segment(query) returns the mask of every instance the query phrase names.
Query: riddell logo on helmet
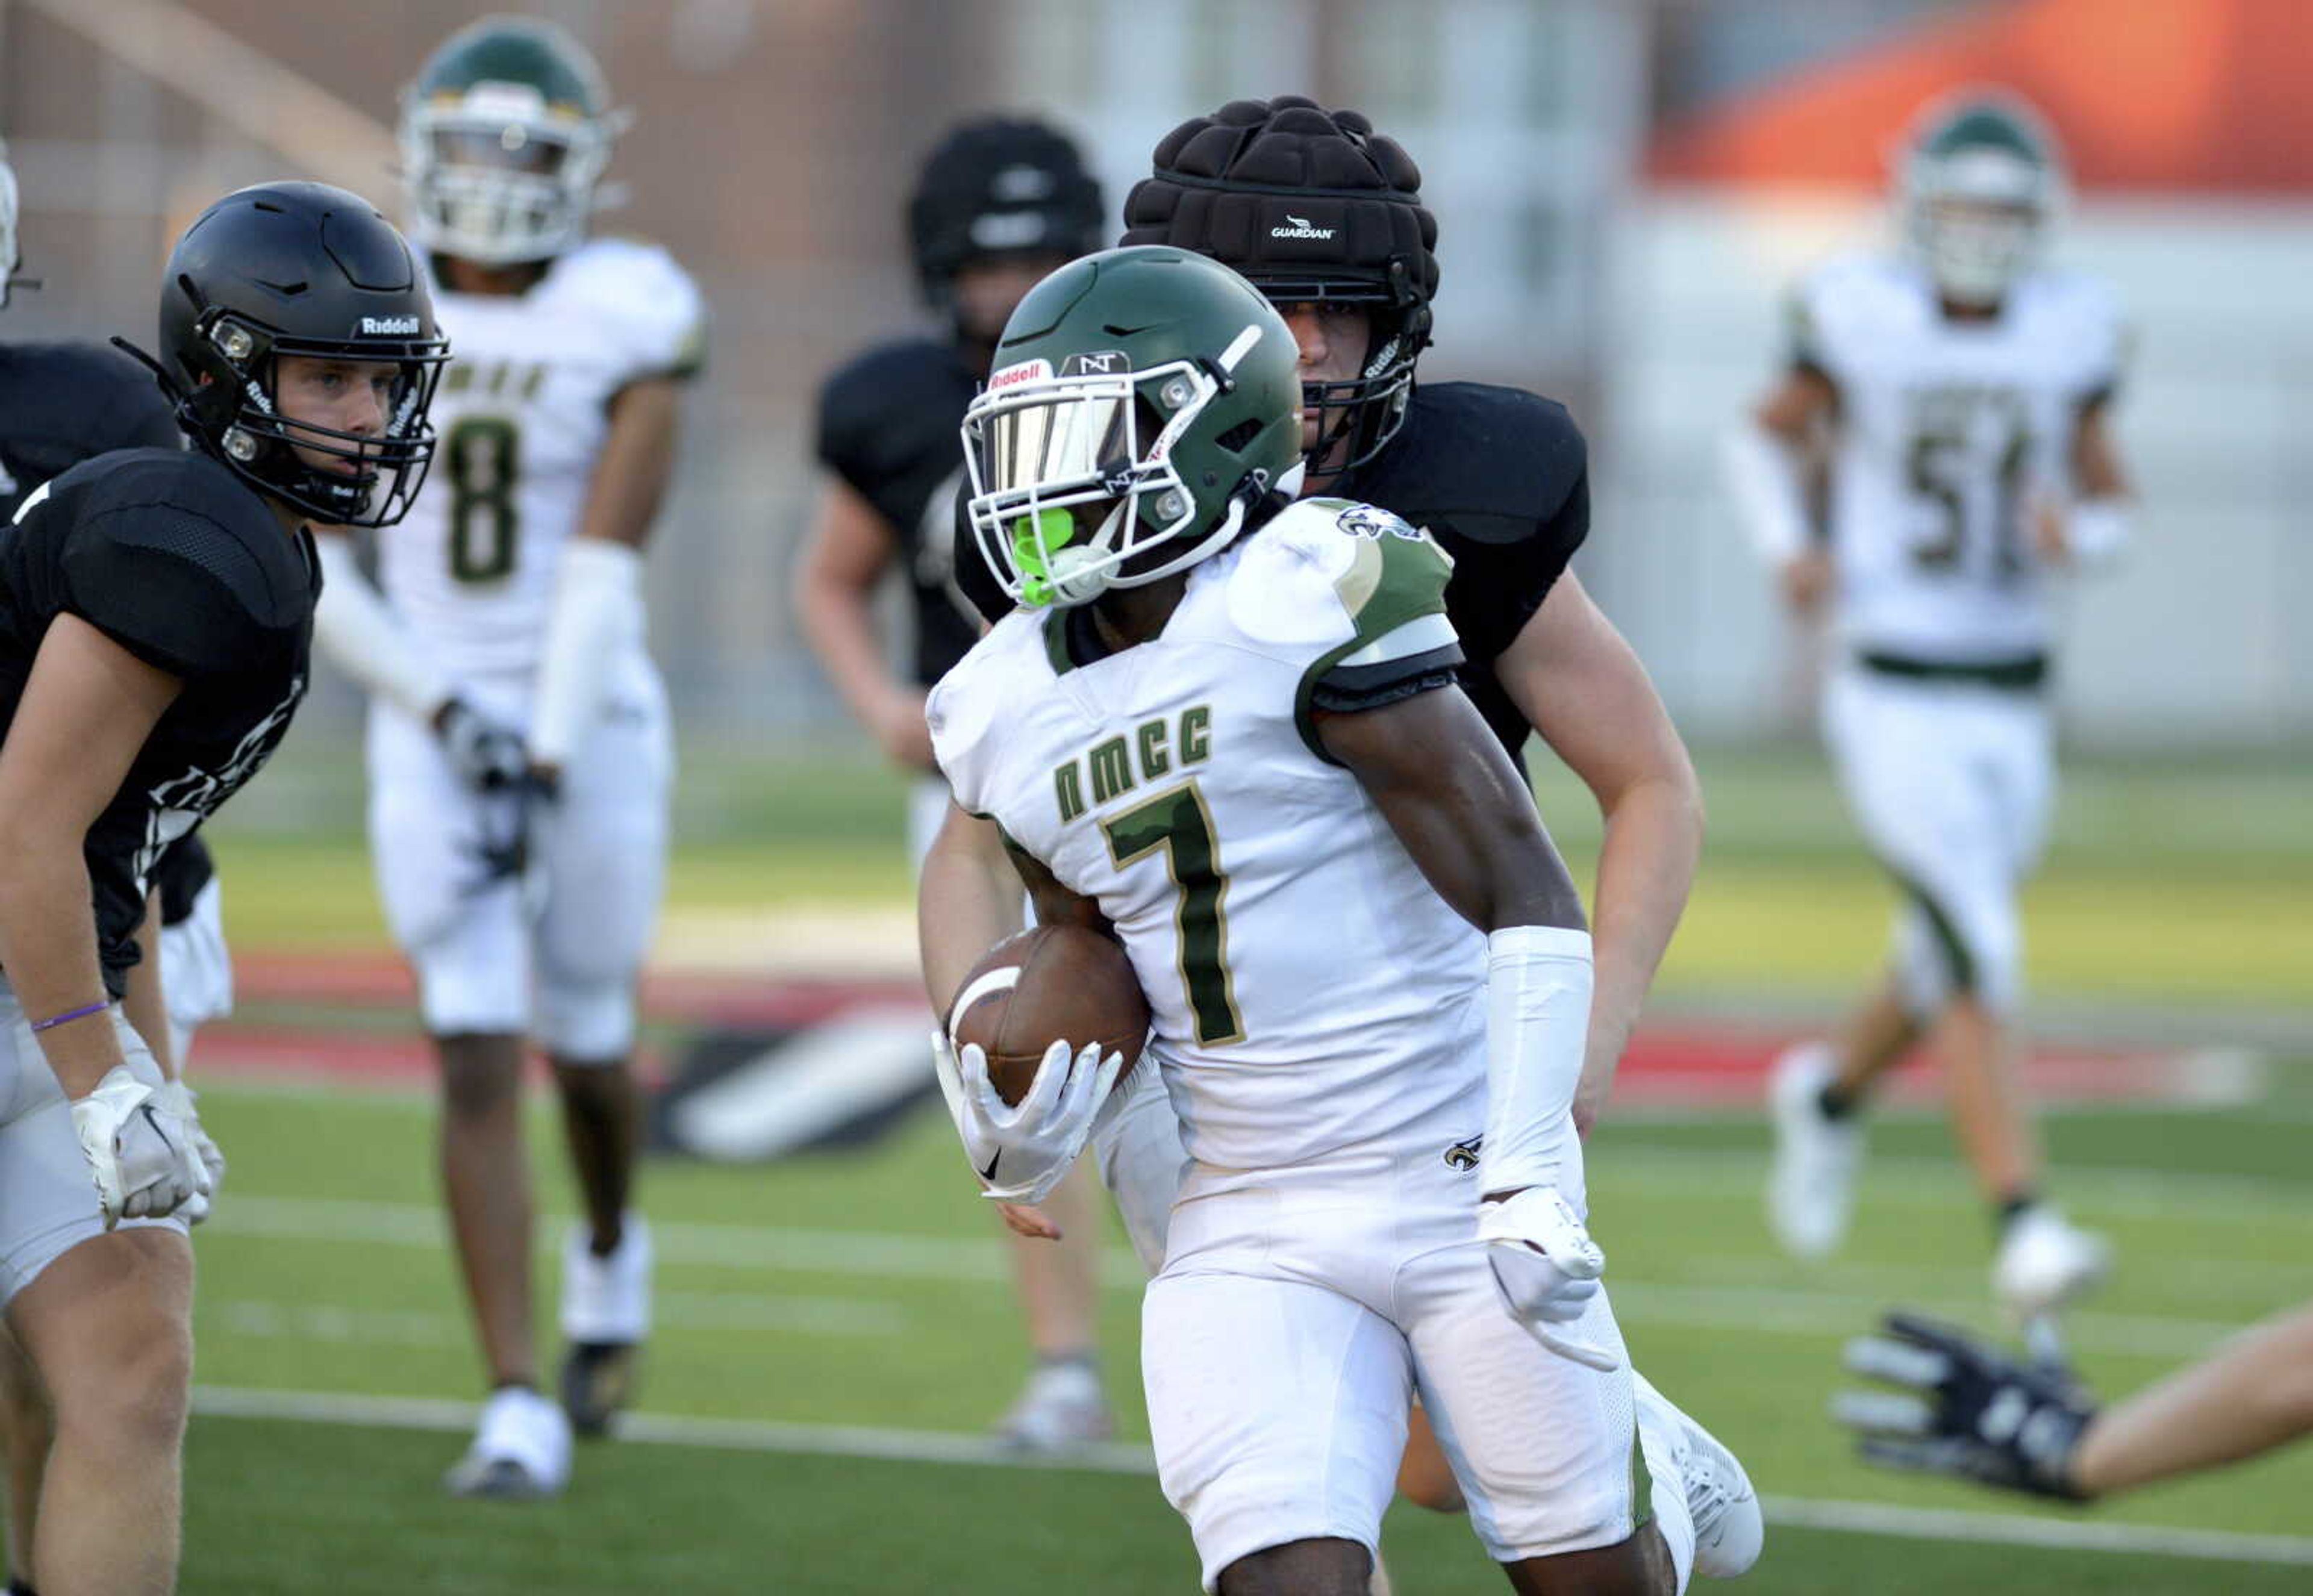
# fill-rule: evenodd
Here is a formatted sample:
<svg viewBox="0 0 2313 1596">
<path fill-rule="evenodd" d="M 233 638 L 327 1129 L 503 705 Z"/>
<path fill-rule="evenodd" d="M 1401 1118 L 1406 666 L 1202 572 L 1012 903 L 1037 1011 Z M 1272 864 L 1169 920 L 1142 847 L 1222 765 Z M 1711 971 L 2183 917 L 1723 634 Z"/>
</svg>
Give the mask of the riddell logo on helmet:
<svg viewBox="0 0 2313 1596">
<path fill-rule="evenodd" d="M 1051 378 L 1053 373 L 1049 362 L 1040 357 L 1004 368 L 993 373 L 987 381 L 987 390 L 991 392 L 1023 382 Z"/>
<path fill-rule="evenodd" d="M 1288 214 L 1285 219 L 1289 225 L 1272 227 L 1270 232 L 1271 237 L 1278 239 L 1332 240 L 1335 234 L 1335 229 L 1318 227 L 1306 218 Z"/>
<path fill-rule="evenodd" d="M 408 336 L 417 334 L 420 329 L 419 318 L 413 316 L 378 318 L 365 316 L 361 319 L 360 330 L 364 336 Z"/>
</svg>

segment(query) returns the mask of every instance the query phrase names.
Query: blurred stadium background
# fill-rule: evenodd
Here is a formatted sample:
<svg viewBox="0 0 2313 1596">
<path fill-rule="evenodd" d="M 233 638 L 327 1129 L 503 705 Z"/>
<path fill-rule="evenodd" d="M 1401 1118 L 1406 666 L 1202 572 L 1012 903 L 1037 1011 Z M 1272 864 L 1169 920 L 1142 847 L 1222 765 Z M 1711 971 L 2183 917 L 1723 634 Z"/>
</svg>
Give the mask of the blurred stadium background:
<svg viewBox="0 0 2313 1596">
<path fill-rule="evenodd" d="M 1776 1258 L 1756 1216 L 1759 1071 L 1775 1041 L 1822 1019 L 1875 966 L 1889 899 L 1856 844 L 1807 728 L 1817 643 L 1788 628 L 1714 488 L 1712 436 L 1773 367 L 1780 288 L 1821 251 L 1884 226 L 1886 153 L 1919 102 L 1957 83 L 2004 82 L 2045 109 L 2067 146 L 2076 192 L 2058 253 L 2117 284 L 2141 334 L 2119 425 L 2145 501 L 2135 555 L 2080 591 L 2061 687 L 2069 764 L 2052 861 L 2027 900 L 2041 1084 L 2063 1193 L 2123 1248 L 2118 1281 L 2074 1326 L 2089 1378 L 2129 1388 L 2313 1284 L 2313 295 L 2312 4 L 2270 0 L 570 0 L 537 5 L 589 42 L 637 122 L 611 168 L 628 199 L 602 225 L 662 241 L 701 279 L 716 323 L 652 569 L 654 633 L 684 733 L 676 866 L 652 996 L 659 1055 L 844 1021 L 868 1036 L 909 1032 L 912 952 L 901 795 L 812 668 L 787 613 L 785 579 L 813 492 L 808 412 L 817 379 L 850 350 L 918 319 L 900 212 L 918 160 L 957 114 L 1031 109 L 1080 134 L 1117 202 L 1164 130 L 1231 97 L 1298 91 L 1364 110 L 1415 154 L 1443 229 L 1440 339 L 1423 373 L 1511 382 L 1566 398 L 1594 441 L 1596 527 L 1578 566 L 1647 661 L 1704 769 L 1711 851 L 1593 1174 L 1621 1306 L 1640 1359 L 1746 1457 L 1777 1521 L 1756 1590 L 2297 1592 L 2313 1584 L 2313 1459 L 2267 1463 L 2082 1519 L 1855 1470 L 1822 1414 L 1841 1340 L 1897 1297 L 1984 1325 L 1982 1221 L 1937 1123 L 1893 1117 L 1880 1131 L 1858 1241 L 1840 1263 L 1807 1270 Z M 215 828 L 243 1001 L 195 1057 L 233 1183 L 205 1235 L 186 1590 L 276 1591 L 957 1590 L 1191 1588 L 1188 1542 L 1131 1446 L 1035 1476 L 965 1467 L 1024 1362 L 996 1243 L 933 1113 L 858 1147 L 738 1167 L 662 1159 L 646 1193 L 662 1224 L 664 1316 L 636 1442 L 587 1453 L 567 1499 L 533 1511 L 442 1502 L 435 1486 L 475 1380 L 434 1202 L 424 1055 L 380 925 L 361 846 L 357 702 L 325 682 L 275 767 Z M 221 190 L 279 174 L 321 176 L 395 206 L 394 96 L 434 42 L 487 7 L 455 0 L 0 0 L 0 126 L 24 188 L 26 270 L 48 285 L 11 303 L 0 337 L 149 337 L 153 270 L 178 226 Z M 1459 1523 L 1399 1517 L 1390 1531 L 1403 1592 L 1497 1589 Z M 1107 1303 L 1111 1383 L 1137 1416 L 1135 1276 L 1119 1242 Z M 1596 832 L 1587 796 L 1543 759 L 1543 810 L 1575 855 Z"/>
</svg>

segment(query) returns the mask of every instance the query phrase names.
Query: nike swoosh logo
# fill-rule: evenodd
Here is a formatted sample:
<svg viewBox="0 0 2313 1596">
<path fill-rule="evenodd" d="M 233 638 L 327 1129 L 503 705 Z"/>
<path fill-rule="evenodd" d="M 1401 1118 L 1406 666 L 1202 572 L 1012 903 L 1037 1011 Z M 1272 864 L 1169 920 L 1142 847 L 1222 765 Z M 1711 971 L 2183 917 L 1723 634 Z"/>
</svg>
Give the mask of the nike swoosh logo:
<svg viewBox="0 0 2313 1596">
<path fill-rule="evenodd" d="M 989 1164 L 985 1170 L 980 1171 L 981 1177 L 985 1180 L 992 1184 L 1001 1155 L 1000 1151 L 992 1154 Z"/>
<path fill-rule="evenodd" d="M 137 1111 L 142 1115 L 155 1136 L 172 1154 L 177 1152 L 176 1144 L 171 1139 L 157 1116 L 149 1105 L 140 1105 Z"/>
</svg>

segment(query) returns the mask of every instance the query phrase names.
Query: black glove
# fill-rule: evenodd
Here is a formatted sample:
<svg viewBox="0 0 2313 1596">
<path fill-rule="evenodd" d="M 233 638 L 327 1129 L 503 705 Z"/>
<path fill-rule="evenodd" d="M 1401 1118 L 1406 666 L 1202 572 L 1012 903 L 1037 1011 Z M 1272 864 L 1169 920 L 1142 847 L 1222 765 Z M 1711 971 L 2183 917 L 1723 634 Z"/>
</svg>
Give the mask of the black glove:
<svg viewBox="0 0 2313 1596">
<path fill-rule="evenodd" d="M 1883 1466 L 1945 1474 L 2008 1489 L 2073 1502 L 2088 1499 L 2072 1477 L 2073 1461 L 2082 1434 L 2097 1412 L 2093 1402 L 2058 1372 L 2023 1364 L 1961 1329 L 1896 1312 L 1885 1320 L 1886 1334 L 1850 1341 L 1843 1360 L 1848 1371 L 1886 1381 L 1916 1395 L 1843 1390 L 1834 1399 L 1834 1416 L 1860 1432 L 1860 1453 L 1865 1460 Z"/>
<path fill-rule="evenodd" d="M 451 697 L 436 713 L 432 723 L 453 770 L 465 783 L 483 792 L 497 792 L 523 779 L 529 767 L 522 735 L 457 697 Z"/>
<path fill-rule="evenodd" d="M 480 807 L 479 830 L 465 846 L 476 867 L 461 893 L 471 899 L 509 881 L 519 887 L 527 878 L 532 853 L 532 834 L 541 811 L 558 799 L 558 779 L 553 774 L 526 767 L 516 775 L 484 790 L 488 795 Z"/>
</svg>

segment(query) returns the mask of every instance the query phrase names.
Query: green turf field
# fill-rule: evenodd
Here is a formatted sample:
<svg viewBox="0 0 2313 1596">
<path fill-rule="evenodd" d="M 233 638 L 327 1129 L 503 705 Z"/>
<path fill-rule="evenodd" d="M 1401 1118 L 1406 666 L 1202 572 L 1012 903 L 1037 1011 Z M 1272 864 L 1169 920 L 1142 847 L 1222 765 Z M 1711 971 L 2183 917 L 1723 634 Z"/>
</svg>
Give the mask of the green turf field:
<svg viewBox="0 0 2313 1596">
<path fill-rule="evenodd" d="M 743 1170 L 655 1164 L 645 1189 L 659 1231 L 661 1318 L 643 1405 L 664 1436 L 585 1451 L 568 1498 L 532 1508 L 447 1503 L 435 1480 L 462 1443 L 432 1399 L 472 1399 L 477 1378 L 432 1187 L 428 1106 L 409 1092 L 261 1090 L 217 1084 L 204 1102 L 233 1166 L 227 1199 L 199 1241 L 198 1378 L 207 1394 L 191 1438 L 185 1590 L 195 1592 L 752 1591 L 1174 1592 L 1194 1589 L 1187 1535 L 1145 1474 L 940 1461 L 1007 1403 L 1025 1366 L 998 1245 L 936 1113 L 868 1153 Z M 1855 1241 L 1840 1263 L 1808 1270 L 1779 1258 L 1756 1217 L 1765 1138 L 1745 1116 L 1610 1122 L 1593 1145 L 1591 1187 L 1618 1309 L 1641 1364 L 1741 1452 L 1780 1518 L 1753 1592 L 2279 1592 L 2313 1588 L 2313 1568 L 2151 1553 L 2129 1537 L 2150 1527 L 2295 1539 L 2312 1534 L 2313 1452 L 2153 1492 L 2086 1516 L 1859 1470 L 1825 1416 L 1840 1342 L 1897 1301 L 1983 1325 L 1988 1228 L 1932 1119 L 1882 1124 Z M 2313 839 L 2303 829 L 2301 771 L 2085 771 L 2031 908 L 2037 985 L 2060 999 L 2171 1004 L 2220 1027 L 2236 1009 L 2304 1012 L 2313 954 Z M 2313 1294 L 2313 1062 L 2281 1059 L 2260 1102 L 2210 1113 L 2127 1108 L 2063 1115 L 2048 1127 L 2069 1205 L 2120 1244 L 2120 1276 L 2071 1330 L 2086 1375 L 2106 1390 L 2129 1389 L 2262 1314 Z M 1755 990 L 1826 1004 L 1872 968 L 1886 904 L 1811 759 L 1711 761 L 1714 847 L 1665 985 L 1690 1000 Z M 804 766 L 692 758 L 673 891 L 675 909 L 901 903 L 897 785 L 857 764 Z M 307 756 L 274 799 L 218 831 L 235 936 L 245 950 L 373 946 L 377 937 L 346 766 Z M 1387 1531 L 1399 1591 L 1416 1595 L 1501 1589 L 1459 1523 L 1401 1510 Z M 1104 1306 L 1110 1384 L 1137 1438 L 1136 1278 L 1118 1243 Z M 1545 802 L 1574 854 L 1587 851 L 1583 804 L 1546 780 Z M 2050 1521 L 2102 1542 L 2101 1550 L 2010 1544 Z M 1856 1503 L 1907 1510 L 1872 1531 L 1790 1527 L 1870 1518 Z M 286 1393 L 321 1394 L 299 1420 L 225 1415 L 281 1412 Z M 532 1144 L 549 1170 L 555 1127 L 541 1113 Z M 566 1211 L 567 1189 L 549 1173 L 546 1202 Z"/>
</svg>

